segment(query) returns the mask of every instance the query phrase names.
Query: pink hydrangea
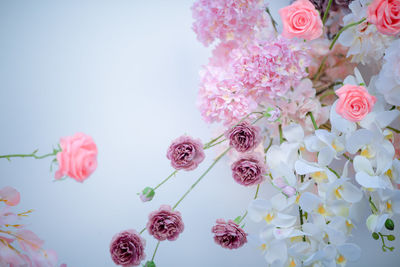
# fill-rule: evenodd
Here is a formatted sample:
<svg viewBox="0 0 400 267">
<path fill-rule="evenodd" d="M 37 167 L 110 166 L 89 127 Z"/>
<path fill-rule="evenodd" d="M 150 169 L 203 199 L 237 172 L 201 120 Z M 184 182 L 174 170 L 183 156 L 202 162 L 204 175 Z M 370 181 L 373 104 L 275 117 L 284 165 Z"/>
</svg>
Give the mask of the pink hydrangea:
<svg viewBox="0 0 400 267">
<path fill-rule="evenodd" d="M 289 40 L 283 37 L 279 37 L 269 41 L 257 41 L 251 42 L 246 46 L 238 47 L 233 44 L 221 45 L 217 47 L 213 57 L 208 65 L 200 72 L 201 78 L 201 83 L 198 98 L 198 106 L 203 117 L 206 122 L 222 122 L 226 125 L 234 123 L 253 111 L 255 111 L 261 102 L 283 96 L 288 92 L 290 88 L 298 85 L 301 79 L 307 76 L 306 69 L 310 61 L 306 48 L 303 43 L 293 40 Z"/>
<path fill-rule="evenodd" d="M 262 28 L 267 26 L 268 18 L 266 17 L 265 6 L 262 0 L 197 0 L 192 7 L 192 13 L 195 20 L 193 24 L 193 29 L 197 35 L 198 40 L 207 46 L 212 43 L 215 39 L 219 39 L 223 42 L 235 39 L 236 40 L 250 39 L 255 33 L 257 28 Z"/>
</svg>

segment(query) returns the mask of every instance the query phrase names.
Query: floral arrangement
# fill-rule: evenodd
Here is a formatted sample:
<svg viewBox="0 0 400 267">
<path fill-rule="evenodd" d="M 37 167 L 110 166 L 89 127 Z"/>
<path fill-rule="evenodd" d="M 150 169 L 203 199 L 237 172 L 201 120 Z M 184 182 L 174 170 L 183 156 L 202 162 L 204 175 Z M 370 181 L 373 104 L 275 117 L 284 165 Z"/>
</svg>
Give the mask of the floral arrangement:
<svg viewBox="0 0 400 267">
<path fill-rule="evenodd" d="M 161 242 L 177 240 L 184 231 L 184 216 L 177 209 L 182 202 L 222 158 L 230 157 L 232 182 L 254 189 L 255 193 L 243 215 L 230 218 L 216 218 L 216 225 L 210 225 L 210 236 L 218 246 L 232 250 L 251 243 L 260 249 L 268 266 L 342 266 L 359 258 L 361 251 L 358 245 L 348 241 L 357 222 L 357 211 L 360 203 L 367 202 L 371 212 L 364 224 L 383 251 L 391 252 L 395 249 L 390 243 L 394 240 L 395 215 L 400 213 L 400 52 L 400 0 L 296 0 L 279 11 L 280 20 L 275 18 L 263 0 L 196 0 L 192 7 L 194 21 L 193 28 L 199 41 L 206 46 L 213 45 L 212 56 L 200 72 L 200 84 L 197 104 L 203 118 L 207 123 L 218 123 L 225 129 L 208 143 L 184 134 L 171 142 L 166 154 L 174 171 L 154 187 L 145 187 L 138 195 L 143 202 L 153 201 L 158 188 L 182 171 L 195 171 L 205 158 L 205 150 L 213 148 L 220 152 L 212 163 L 173 205 L 162 204 L 158 210 L 150 212 L 146 226 L 139 231 L 132 229 L 123 230 L 110 239 L 109 252 L 115 265 L 155 267 L 155 255 Z M 0 190 L 0 201 L 8 205 L 0 214 L 0 264 L 38 266 L 56 266 L 56 255 L 42 250 L 43 241 L 14 221 L 28 213 L 13 214 L 8 208 L 19 203 L 19 193 L 14 189 L 7 187 Z M 54 179 L 69 177 L 83 183 L 97 168 L 97 147 L 92 138 L 82 133 L 70 137 L 62 138 L 57 148 L 51 153 L 41 156 L 36 153 L 5 155 L 0 158 L 29 157 L 37 159 L 55 157 L 52 162 L 59 166 Z M 158 241 L 151 258 L 145 255 L 146 242 L 145 233 Z M 262 225 L 261 233 L 247 233 L 246 219 Z M 271 195 L 259 195 L 260 186 L 272 187 L 275 193 Z M 13 246 L 17 241 L 23 253 Z"/>
</svg>

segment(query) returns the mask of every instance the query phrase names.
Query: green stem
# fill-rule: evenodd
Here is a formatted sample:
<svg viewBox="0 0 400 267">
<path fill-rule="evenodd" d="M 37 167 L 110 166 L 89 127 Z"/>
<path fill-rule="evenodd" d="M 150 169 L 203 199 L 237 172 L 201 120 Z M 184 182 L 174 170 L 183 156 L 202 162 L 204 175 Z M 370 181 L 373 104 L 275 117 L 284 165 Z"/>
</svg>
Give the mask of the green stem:
<svg viewBox="0 0 400 267">
<path fill-rule="evenodd" d="M 385 235 L 383 235 L 381 232 L 378 232 L 379 236 L 380 235 L 382 242 L 382 249 L 385 253 L 387 248 L 388 249 L 391 251 L 393 251 L 394 247 L 390 247 L 386 246 L 384 239 L 384 236 L 387 236 Z"/>
<path fill-rule="evenodd" d="M 247 209 L 244 214 L 238 222 L 239 225 L 243 220 L 244 220 L 248 213 Z M 260 186 L 260 184 L 258 184 L 257 187 L 254 197 L 254 199 L 257 199 Z"/>
<path fill-rule="evenodd" d="M 344 84 L 341 82 L 333 82 L 335 83 L 331 83 L 330 85 L 323 88 L 319 90 L 318 91 L 316 94 L 317 96 L 320 95 L 326 91 L 330 89 L 334 89 L 332 88 L 337 85 Z"/>
<path fill-rule="evenodd" d="M 374 214 L 378 212 L 378 210 L 376 206 L 372 200 L 372 198 L 370 195 L 369 200 L 370 206 L 372 211 Z"/>
<path fill-rule="evenodd" d="M 275 26 L 279 25 L 277 23 L 270 12 L 269 8 L 266 8 L 266 12 L 267 12 L 270 18 L 274 29 L 277 34 L 278 32 L 277 27 Z"/>
<path fill-rule="evenodd" d="M 264 151 L 264 153 L 267 153 L 270 148 L 271 147 L 273 142 L 273 138 L 271 138 L 268 146 Z"/>
<path fill-rule="evenodd" d="M 171 177 L 176 175 L 178 171 L 179 170 L 176 170 L 173 172 L 166 178 L 155 187 L 154 187 L 153 191 L 154 189 L 154 191 L 170 179 Z"/>
<path fill-rule="evenodd" d="M 351 28 L 352 27 L 360 24 L 366 20 L 366 18 L 361 19 L 360 21 L 349 24 L 345 26 L 340 30 L 339 31 L 335 36 L 329 48 L 329 50 L 332 50 L 336 42 L 341 34 L 342 33 L 349 28 Z"/>
<path fill-rule="evenodd" d="M 340 178 L 339 174 L 333 169 L 328 166 L 327 167 L 328 169 L 338 177 L 336 178 Z"/>
<path fill-rule="evenodd" d="M 397 133 L 400 133 L 400 130 L 394 128 L 389 126 L 386 127 L 386 128 L 391 130 Z"/>
<path fill-rule="evenodd" d="M 155 250 L 152 257 L 151 261 L 154 261 L 155 256 L 157 251 L 160 244 L 160 242 L 159 240 L 156 246 Z"/>
<path fill-rule="evenodd" d="M 316 123 L 315 119 L 312 112 L 311 111 L 306 114 L 309 115 L 313 124 L 313 125 L 316 131 L 318 128 L 318 127 Z"/>
<path fill-rule="evenodd" d="M 146 230 L 146 227 L 145 227 L 138 233 L 141 234 Z"/>
<path fill-rule="evenodd" d="M 324 26 L 327 19 L 328 15 L 328 14 L 332 4 L 333 0 L 329 0 L 327 7 L 324 14 L 322 22 Z"/>
<path fill-rule="evenodd" d="M 280 143 L 281 145 L 284 141 L 282 127 L 281 123 L 278 127 L 279 131 Z"/>
<path fill-rule="evenodd" d="M 14 154 L 4 155 L 0 155 L 0 158 L 5 158 L 9 160 L 11 159 L 9 158 L 15 158 L 19 157 L 20 158 L 24 158 L 31 157 L 37 159 L 41 159 L 52 156 L 56 156 L 58 152 L 62 151 L 54 149 L 52 153 L 45 154 L 41 156 L 38 156 L 36 155 L 37 151 L 38 150 L 36 150 L 30 154 Z"/>
<path fill-rule="evenodd" d="M 220 159 L 228 153 L 231 148 L 229 148 L 224 151 L 224 152 L 220 154 L 208 168 L 196 181 L 185 193 L 178 201 L 173 207 L 174 210 L 183 200 L 196 186 L 206 175 L 216 164 Z"/>
<path fill-rule="evenodd" d="M 254 199 L 257 199 L 259 191 L 260 185 L 259 183 L 257 186 L 257 188 L 255 194 Z"/>
<path fill-rule="evenodd" d="M 322 73 L 323 68 L 327 59 L 328 55 L 325 55 L 323 58 L 317 71 L 313 77 L 312 80 L 317 80 L 320 76 Z"/>
<path fill-rule="evenodd" d="M 353 162 L 353 158 L 352 160 L 347 154 L 343 154 L 344 157 L 351 162 Z"/>
<path fill-rule="evenodd" d="M 323 95 L 321 95 L 319 99 L 320 99 L 321 102 L 325 97 L 326 97 L 330 95 L 335 95 L 336 94 L 334 90 L 330 91 L 325 92 Z"/>
</svg>

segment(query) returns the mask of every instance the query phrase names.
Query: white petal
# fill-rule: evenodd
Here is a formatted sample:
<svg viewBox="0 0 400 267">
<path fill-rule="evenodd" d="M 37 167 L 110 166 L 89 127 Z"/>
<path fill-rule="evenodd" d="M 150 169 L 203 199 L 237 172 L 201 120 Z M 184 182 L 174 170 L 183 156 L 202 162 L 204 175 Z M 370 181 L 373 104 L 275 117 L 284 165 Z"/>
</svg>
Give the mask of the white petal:
<svg viewBox="0 0 400 267">
<path fill-rule="evenodd" d="M 315 166 L 312 164 L 303 160 L 297 160 L 295 164 L 295 169 L 297 173 L 297 174 L 302 175 L 316 172 L 320 171 L 324 171 L 324 169 L 320 167 Z"/>
<path fill-rule="evenodd" d="M 356 124 L 353 122 L 347 120 L 342 117 L 338 114 L 336 112 L 336 105 L 337 101 L 332 105 L 330 113 L 330 120 L 333 128 L 341 132 L 345 133 L 349 133 L 354 131 L 355 129 L 356 131 Z"/>
<path fill-rule="evenodd" d="M 396 109 L 389 111 L 385 111 L 378 113 L 377 118 L 377 122 L 380 127 L 380 128 L 384 128 L 391 124 L 400 114 L 400 111 Z"/>
<path fill-rule="evenodd" d="M 347 260 L 352 261 L 356 261 L 360 258 L 361 254 L 361 249 L 357 245 L 350 243 L 346 243 L 344 244 L 337 247 L 337 248 L 341 255 L 342 254 Z"/>
<path fill-rule="evenodd" d="M 287 258 L 287 249 L 286 244 L 284 240 L 275 240 L 270 243 L 269 248 L 265 256 L 267 263 L 271 264 L 272 263 L 276 261 L 279 261 L 283 263 L 286 262 Z"/>
<path fill-rule="evenodd" d="M 349 153 L 354 154 L 365 145 L 371 143 L 373 139 L 373 133 L 370 131 L 366 129 L 361 129 L 352 133 L 350 137 L 347 140 L 346 145 L 346 149 Z"/>
<path fill-rule="evenodd" d="M 377 154 L 377 167 L 376 171 L 378 174 L 382 174 L 386 172 L 392 165 L 392 155 L 389 154 L 385 149 L 381 148 L 380 148 Z"/>
<path fill-rule="evenodd" d="M 359 202 L 362 198 L 363 194 L 361 190 L 357 187 L 349 182 L 347 182 L 343 184 L 342 189 L 339 189 L 339 191 L 344 200 L 350 203 L 354 203 Z"/>
<path fill-rule="evenodd" d="M 268 212 L 271 208 L 272 207 L 270 202 L 267 200 L 261 199 L 257 199 L 250 202 L 248 209 L 249 218 L 254 221 L 256 222 L 260 222 L 267 214 Z"/>
<path fill-rule="evenodd" d="M 321 166 L 328 166 L 332 161 L 336 153 L 337 152 L 333 151 L 330 147 L 325 147 L 319 152 L 318 157 L 318 164 Z"/>
<path fill-rule="evenodd" d="M 355 157 L 353 161 L 353 165 L 356 172 L 364 172 L 372 176 L 373 174 L 374 176 L 374 172 L 372 168 L 371 162 L 366 158 L 358 155 L 358 156 Z"/>
<path fill-rule="evenodd" d="M 304 136 L 304 132 L 302 128 L 299 124 L 294 124 L 294 123 L 287 126 L 283 127 L 283 135 L 288 142 L 300 142 L 303 140 Z"/>
<path fill-rule="evenodd" d="M 287 207 L 287 198 L 282 194 L 280 193 L 275 195 L 270 199 L 273 208 L 279 211 L 281 211 Z"/>
<path fill-rule="evenodd" d="M 272 224 L 278 227 L 283 227 L 285 228 L 293 226 L 296 222 L 297 220 L 297 216 L 287 215 L 289 214 L 278 213 L 275 218 L 271 221 Z"/>
<path fill-rule="evenodd" d="M 381 188 L 385 188 L 385 184 L 383 182 L 380 177 L 376 176 L 371 176 L 364 172 L 357 172 L 356 175 L 356 181 L 362 186 L 366 188 L 375 188 L 373 189 Z"/>
<path fill-rule="evenodd" d="M 367 227 L 370 232 L 374 232 L 377 224 L 378 219 L 378 215 L 372 214 L 367 218 L 366 223 Z"/>
<path fill-rule="evenodd" d="M 326 144 L 319 139 L 319 138 L 314 135 L 310 135 L 310 136 L 305 137 L 304 142 L 306 149 L 311 152 L 317 152 L 321 150 L 322 148 L 326 146 Z"/>
<path fill-rule="evenodd" d="M 303 192 L 300 197 L 299 204 L 302 209 L 307 212 L 310 212 L 317 208 L 318 206 L 322 201 L 318 196 L 309 192 Z"/>
</svg>

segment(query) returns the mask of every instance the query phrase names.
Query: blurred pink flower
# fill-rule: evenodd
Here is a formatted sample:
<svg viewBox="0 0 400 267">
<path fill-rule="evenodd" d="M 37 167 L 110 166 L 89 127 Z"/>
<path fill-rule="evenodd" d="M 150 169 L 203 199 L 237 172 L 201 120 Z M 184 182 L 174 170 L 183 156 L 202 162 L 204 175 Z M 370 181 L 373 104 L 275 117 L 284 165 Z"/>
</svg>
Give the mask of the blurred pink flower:
<svg viewBox="0 0 400 267">
<path fill-rule="evenodd" d="M 265 6 L 262 0 L 197 0 L 192 7 L 192 13 L 195 20 L 193 24 L 193 29 L 197 35 L 198 40 L 207 46 L 212 43 L 215 39 L 219 39 L 223 42 L 233 40 L 245 40 L 253 37 L 257 29 L 265 27 L 268 25 L 268 21 L 265 10 Z"/>
<path fill-rule="evenodd" d="M 0 201 L 4 201 L 5 204 L 10 206 L 14 206 L 19 204 L 20 200 L 20 193 L 15 189 L 11 187 L 7 186 L 1 189 L 0 190 Z"/>
<path fill-rule="evenodd" d="M 83 182 L 85 180 L 94 172 L 97 167 L 97 155 L 98 151 L 96 145 L 91 137 L 83 133 L 76 133 L 75 135 L 67 137 L 61 138 L 60 143 L 62 151 L 57 154 L 57 159 L 59 166 L 59 170 L 55 174 L 55 179 L 59 179 L 65 176 L 69 176 L 79 182 Z"/>
</svg>

